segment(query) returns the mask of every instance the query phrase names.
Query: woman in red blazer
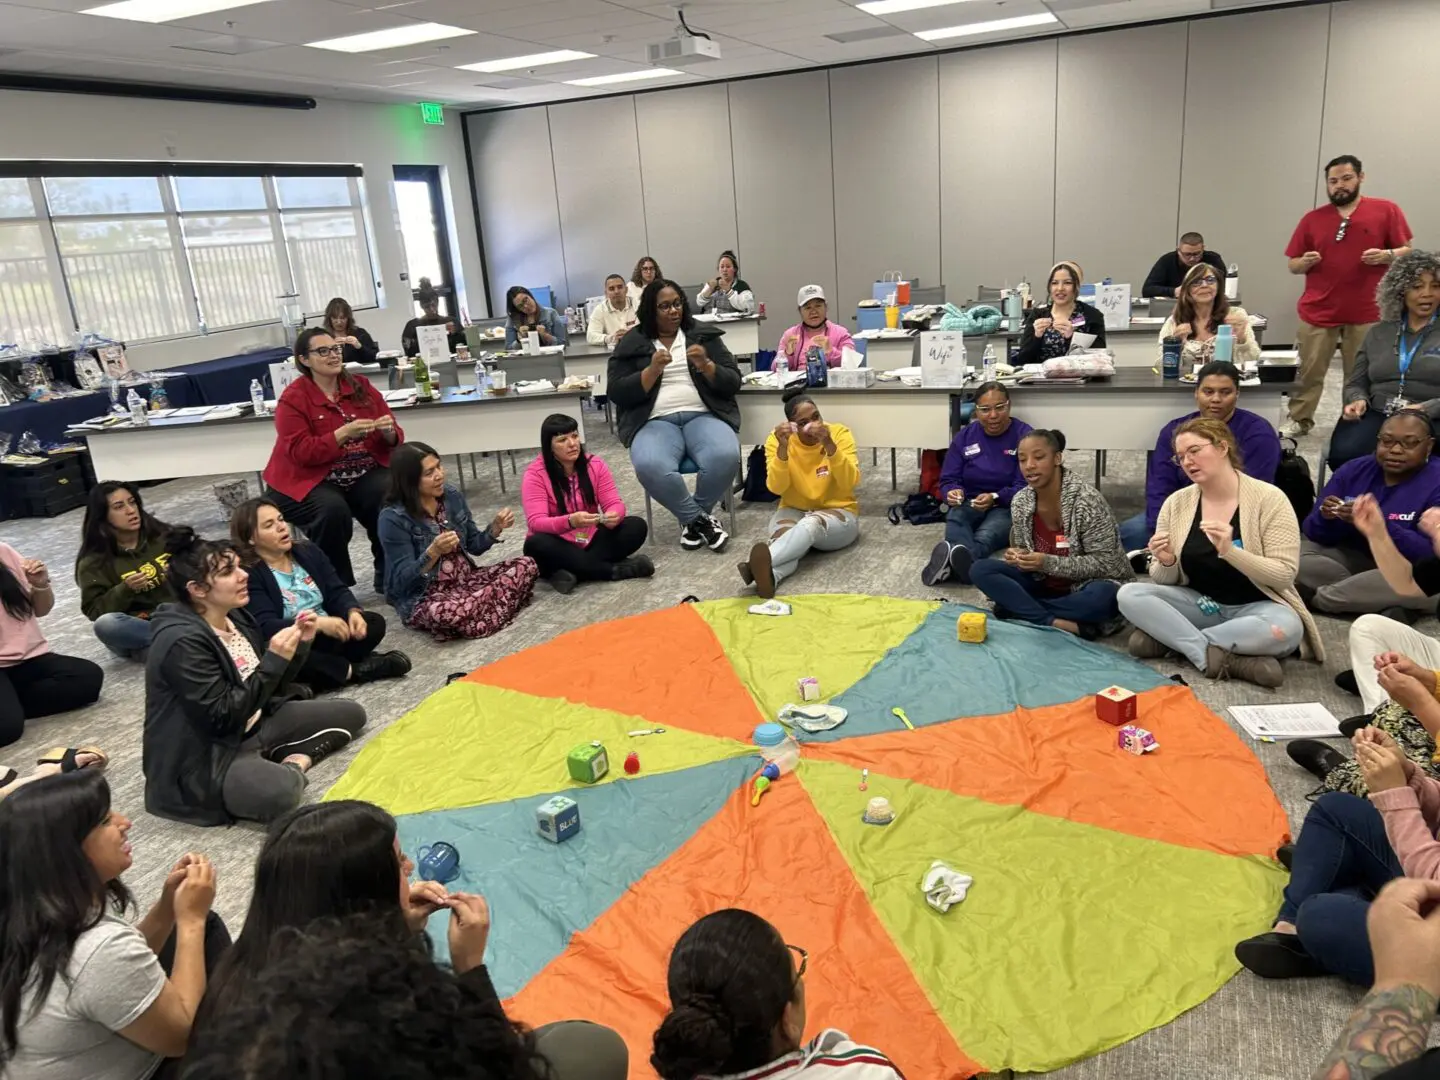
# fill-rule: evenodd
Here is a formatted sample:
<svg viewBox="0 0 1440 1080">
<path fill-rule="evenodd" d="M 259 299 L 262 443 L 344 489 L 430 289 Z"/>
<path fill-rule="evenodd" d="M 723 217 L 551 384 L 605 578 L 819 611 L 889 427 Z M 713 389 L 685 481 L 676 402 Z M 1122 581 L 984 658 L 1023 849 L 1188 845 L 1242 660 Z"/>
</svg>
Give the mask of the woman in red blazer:
<svg viewBox="0 0 1440 1080">
<path fill-rule="evenodd" d="M 377 521 L 390 485 L 389 461 L 393 448 L 403 440 L 403 432 L 381 394 L 366 380 L 345 374 L 341 347 L 323 327 L 302 330 L 296 341 L 294 361 L 304 377 L 291 384 L 280 398 L 275 412 L 276 442 L 263 476 L 270 495 L 290 523 L 300 526 L 308 538 L 323 551 L 346 586 L 356 584 L 348 548 L 356 519 L 367 531 L 374 559 L 374 587 L 383 587 L 383 556 L 377 534 Z"/>
</svg>

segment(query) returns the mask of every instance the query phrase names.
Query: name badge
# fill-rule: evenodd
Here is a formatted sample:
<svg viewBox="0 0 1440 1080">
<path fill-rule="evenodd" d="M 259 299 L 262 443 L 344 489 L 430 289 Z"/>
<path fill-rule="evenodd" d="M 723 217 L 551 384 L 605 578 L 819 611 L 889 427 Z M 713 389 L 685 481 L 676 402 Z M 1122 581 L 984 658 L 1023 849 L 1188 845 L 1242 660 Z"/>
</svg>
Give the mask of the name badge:
<svg viewBox="0 0 1440 1080">
<path fill-rule="evenodd" d="M 1408 408 L 1410 404 L 1403 396 L 1396 396 L 1387 400 L 1385 408 L 1385 412 L 1387 416 Z"/>
<path fill-rule="evenodd" d="M 1086 321 L 1085 316 L 1078 313 L 1073 313 L 1070 320 L 1072 326 L 1080 327 L 1084 325 Z"/>
<path fill-rule="evenodd" d="M 1070 543 L 1064 535 L 1062 534 L 1056 536 L 1056 555 L 1068 555 L 1070 548 Z"/>
<path fill-rule="evenodd" d="M 821 464 L 823 465 L 817 466 L 816 473 L 817 478 L 828 478 L 830 471 L 828 465 Z"/>
<path fill-rule="evenodd" d="M 963 456 L 968 457 L 978 455 L 981 451 L 981 446 L 977 443 L 973 443 L 965 446 L 963 450 Z"/>
</svg>

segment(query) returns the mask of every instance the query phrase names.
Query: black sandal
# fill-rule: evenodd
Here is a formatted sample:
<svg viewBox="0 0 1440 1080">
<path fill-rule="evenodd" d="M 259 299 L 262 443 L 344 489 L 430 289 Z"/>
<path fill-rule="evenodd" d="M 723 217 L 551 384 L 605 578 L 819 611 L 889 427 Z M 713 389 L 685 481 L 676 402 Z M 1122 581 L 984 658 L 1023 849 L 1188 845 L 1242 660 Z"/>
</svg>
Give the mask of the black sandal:
<svg viewBox="0 0 1440 1080">
<path fill-rule="evenodd" d="M 62 774 L 70 773 L 82 768 L 77 761 L 78 754 L 86 753 L 99 758 L 98 762 L 82 767 L 103 770 L 109 763 L 108 755 L 98 747 L 89 745 L 78 747 L 56 747 L 46 752 L 36 762 L 37 766 L 52 765 L 59 765 Z"/>
</svg>

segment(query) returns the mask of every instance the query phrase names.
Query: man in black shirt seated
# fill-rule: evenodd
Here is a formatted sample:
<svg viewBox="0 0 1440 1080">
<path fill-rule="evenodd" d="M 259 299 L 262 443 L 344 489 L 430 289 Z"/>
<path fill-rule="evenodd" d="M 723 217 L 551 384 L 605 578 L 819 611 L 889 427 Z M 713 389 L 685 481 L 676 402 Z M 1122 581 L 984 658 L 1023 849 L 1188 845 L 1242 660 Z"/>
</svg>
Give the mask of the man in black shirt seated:
<svg viewBox="0 0 1440 1080">
<path fill-rule="evenodd" d="M 1142 293 L 1143 297 L 1172 298 L 1178 297 L 1184 276 L 1194 266 L 1203 261 L 1214 267 L 1223 283 L 1227 268 L 1219 253 L 1206 250 L 1203 237 L 1198 232 L 1186 232 L 1180 239 L 1176 250 L 1165 253 L 1156 261 L 1144 283 Z"/>
</svg>

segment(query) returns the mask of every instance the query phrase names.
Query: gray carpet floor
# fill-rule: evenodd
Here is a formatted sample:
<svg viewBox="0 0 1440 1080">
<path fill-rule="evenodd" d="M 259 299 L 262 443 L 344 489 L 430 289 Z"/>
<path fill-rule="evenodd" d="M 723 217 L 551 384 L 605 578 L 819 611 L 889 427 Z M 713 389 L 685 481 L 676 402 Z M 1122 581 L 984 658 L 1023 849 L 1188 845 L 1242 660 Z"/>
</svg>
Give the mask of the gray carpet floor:
<svg viewBox="0 0 1440 1080">
<path fill-rule="evenodd" d="M 113 756 L 109 774 L 117 808 L 133 818 L 134 866 L 125 879 L 142 903 L 153 901 L 168 868 L 185 850 L 205 851 L 218 867 L 217 909 L 237 933 L 249 900 L 251 868 L 263 831 L 253 825 L 201 830 L 154 818 L 144 813 L 141 739 L 144 705 L 142 668 L 110 656 L 89 631 L 70 572 L 83 515 L 77 511 L 56 518 L 6 522 L 2 538 L 26 555 L 46 559 L 56 583 L 57 605 L 43 624 L 55 650 L 91 658 L 105 666 L 106 682 L 101 701 L 92 709 L 31 722 L 22 741 L 0 752 L 0 760 L 23 770 L 47 747 L 97 742 Z M 370 720 L 363 738 L 313 771 L 308 797 L 316 800 L 337 779 L 364 743 L 439 687 L 448 672 L 469 670 L 579 626 L 671 605 L 688 593 L 707 599 L 736 595 L 742 589 L 734 564 L 764 532 L 770 507 L 740 505 L 736 536 L 725 554 L 681 551 L 676 523 L 661 512 L 648 551 L 658 567 L 653 581 L 584 586 L 566 598 L 539 584 L 533 602 L 509 628 L 487 640 L 438 644 L 401 626 L 397 615 L 364 585 L 357 590 L 360 600 L 390 620 L 386 647 L 405 649 L 415 663 L 408 678 L 349 690 L 346 694 L 365 704 Z M 1250 1080 L 1293 1080 L 1311 1075 L 1359 995 L 1332 979 L 1270 984 L 1242 972 L 1214 997 L 1172 1023 L 1103 1054 L 1052 1074 L 1070 1080 L 1193 1080 L 1243 1076 Z M 891 488 L 888 452 L 881 449 L 878 468 L 862 448 L 862 540 L 848 551 L 808 558 L 783 592 L 850 592 L 924 599 L 937 595 L 919 581 L 919 571 L 942 528 L 889 525 L 884 510 L 902 496 Z M 1318 616 L 1329 657 L 1325 665 L 1287 660 L 1285 687 L 1271 692 L 1240 683 L 1212 683 L 1188 667 L 1159 663 L 1166 675 L 1181 670 L 1198 696 L 1229 723 L 1226 705 L 1267 701 L 1321 701 L 1340 718 L 1359 712 L 1359 700 L 1339 692 L 1330 680 L 1348 664 L 1345 621 Z M 192 524 L 207 535 L 223 535 L 226 524 L 210 478 L 169 482 L 144 491 L 147 508 L 166 521 Z M 1295 831 L 1304 818 L 1313 779 L 1289 762 L 1282 745 L 1254 745 Z M 1101 487 L 1121 519 L 1143 507 L 1143 453 L 1111 453 Z M 596 413 L 587 422 L 588 448 L 609 460 L 632 513 L 643 513 L 644 499 L 623 450 Z M 494 462 L 481 461 L 478 478 L 467 476 L 469 500 L 483 521 L 501 504 L 516 508 L 519 476 L 505 467 L 509 493 L 501 494 Z M 1328 382 L 1316 431 L 1329 431 L 1338 412 L 1339 365 Z M 914 490 L 918 476 L 914 451 L 899 451 L 899 491 Z M 371 578 L 368 547 L 358 536 L 353 552 L 360 581 Z M 1314 467 L 1323 444 L 1318 434 L 1301 440 L 1301 450 Z M 1068 465 L 1093 478 L 1093 454 L 1075 452 Z M 947 598 L 981 603 L 973 588 L 946 587 Z M 523 525 L 499 551 L 518 554 Z M 1123 650 L 1124 635 L 1106 643 Z"/>
</svg>

